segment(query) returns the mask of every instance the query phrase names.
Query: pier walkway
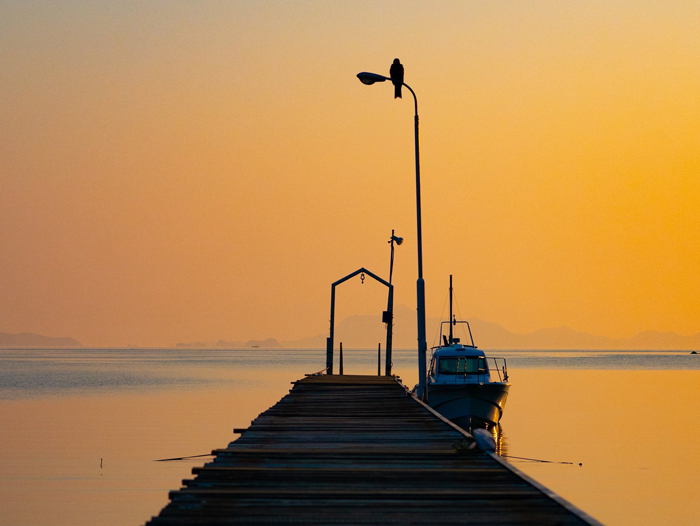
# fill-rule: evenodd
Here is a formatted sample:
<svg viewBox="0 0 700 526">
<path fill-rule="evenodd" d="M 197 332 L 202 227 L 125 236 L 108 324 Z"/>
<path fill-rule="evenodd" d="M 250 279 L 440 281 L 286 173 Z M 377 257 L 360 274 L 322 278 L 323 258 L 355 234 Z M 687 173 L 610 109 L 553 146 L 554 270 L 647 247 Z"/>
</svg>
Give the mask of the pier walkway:
<svg viewBox="0 0 700 526">
<path fill-rule="evenodd" d="M 407 394 L 405 388 L 393 377 L 324 375 L 308 377 L 295 383 L 293 390 L 272 407 L 257 417 L 241 437 L 215 453 L 214 461 L 192 471 L 196 478 L 184 481 L 184 488 L 170 493 L 171 502 L 147 525 L 259 525 L 263 524 L 430 525 L 496 524 L 569 525 L 593 524 L 597 522 L 514 469 L 498 457 L 473 446 L 473 438 Z"/>
</svg>

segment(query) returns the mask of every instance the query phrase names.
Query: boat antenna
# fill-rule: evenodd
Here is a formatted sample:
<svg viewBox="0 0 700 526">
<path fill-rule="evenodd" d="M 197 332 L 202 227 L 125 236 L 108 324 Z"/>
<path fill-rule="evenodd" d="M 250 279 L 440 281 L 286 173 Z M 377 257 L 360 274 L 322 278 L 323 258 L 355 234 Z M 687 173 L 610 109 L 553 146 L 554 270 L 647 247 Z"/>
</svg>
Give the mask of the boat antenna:
<svg viewBox="0 0 700 526">
<path fill-rule="evenodd" d="M 453 327 L 454 323 L 453 312 L 453 294 L 452 279 L 452 275 L 450 275 L 450 282 L 449 293 L 450 307 L 449 328 L 450 326 L 449 335 L 449 344 L 451 345 L 453 342 Z"/>
</svg>

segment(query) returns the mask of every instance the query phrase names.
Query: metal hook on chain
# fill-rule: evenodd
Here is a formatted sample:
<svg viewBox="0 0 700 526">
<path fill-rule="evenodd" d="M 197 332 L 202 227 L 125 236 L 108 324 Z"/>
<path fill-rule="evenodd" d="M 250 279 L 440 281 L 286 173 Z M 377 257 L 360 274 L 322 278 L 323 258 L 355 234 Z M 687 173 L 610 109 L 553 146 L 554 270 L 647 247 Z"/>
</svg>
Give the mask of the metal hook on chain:
<svg viewBox="0 0 700 526">
<path fill-rule="evenodd" d="M 360 276 L 361 282 L 361 284 L 364 284 L 365 276 L 364 272 L 362 272 Z"/>
</svg>

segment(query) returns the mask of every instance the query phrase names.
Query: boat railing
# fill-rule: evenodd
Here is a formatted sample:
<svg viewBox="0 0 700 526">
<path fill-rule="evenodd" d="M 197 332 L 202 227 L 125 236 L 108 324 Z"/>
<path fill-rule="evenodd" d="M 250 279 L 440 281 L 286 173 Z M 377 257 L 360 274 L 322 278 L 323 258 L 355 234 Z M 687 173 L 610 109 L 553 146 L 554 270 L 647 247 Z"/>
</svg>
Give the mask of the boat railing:
<svg viewBox="0 0 700 526">
<path fill-rule="evenodd" d="M 507 365 L 506 358 L 502 357 L 487 357 L 487 359 L 490 363 L 489 362 L 489 367 L 492 371 L 496 370 L 500 382 L 507 382 L 509 377 L 508 378 Z"/>
<path fill-rule="evenodd" d="M 440 342 L 444 342 L 446 346 L 459 341 L 458 339 L 453 339 L 456 341 L 449 341 L 447 335 L 443 335 L 443 325 L 452 323 L 452 325 L 462 324 L 466 324 L 471 342 L 471 344 L 462 344 L 465 346 L 476 348 L 473 338 L 470 326 L 468 321 L 460 320 L 453 320 L 452 322 L 448 321 L 442 321 L 440 325 Z"/>
</svg>

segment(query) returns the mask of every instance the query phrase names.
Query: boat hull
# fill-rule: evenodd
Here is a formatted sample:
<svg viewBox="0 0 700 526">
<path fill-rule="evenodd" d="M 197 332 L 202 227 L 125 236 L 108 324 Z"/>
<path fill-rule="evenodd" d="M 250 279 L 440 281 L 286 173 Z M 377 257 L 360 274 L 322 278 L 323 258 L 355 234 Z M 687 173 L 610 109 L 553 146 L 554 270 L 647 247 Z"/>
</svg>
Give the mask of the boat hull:
<svg viewBox="0 0 700 526">
<path fill-rule="evenodd" d="M 497 425 L 501 418 L 506 404 L 510 384 L 503 382 L 490 382 L 479 384 L 460 383 L 452 384 L 442 384 L 436 383 L 428 384 L 428 405 L 453 422 L 463 428 L 468 430 L 477 427 L 488 427 Z"/>
</svg>

